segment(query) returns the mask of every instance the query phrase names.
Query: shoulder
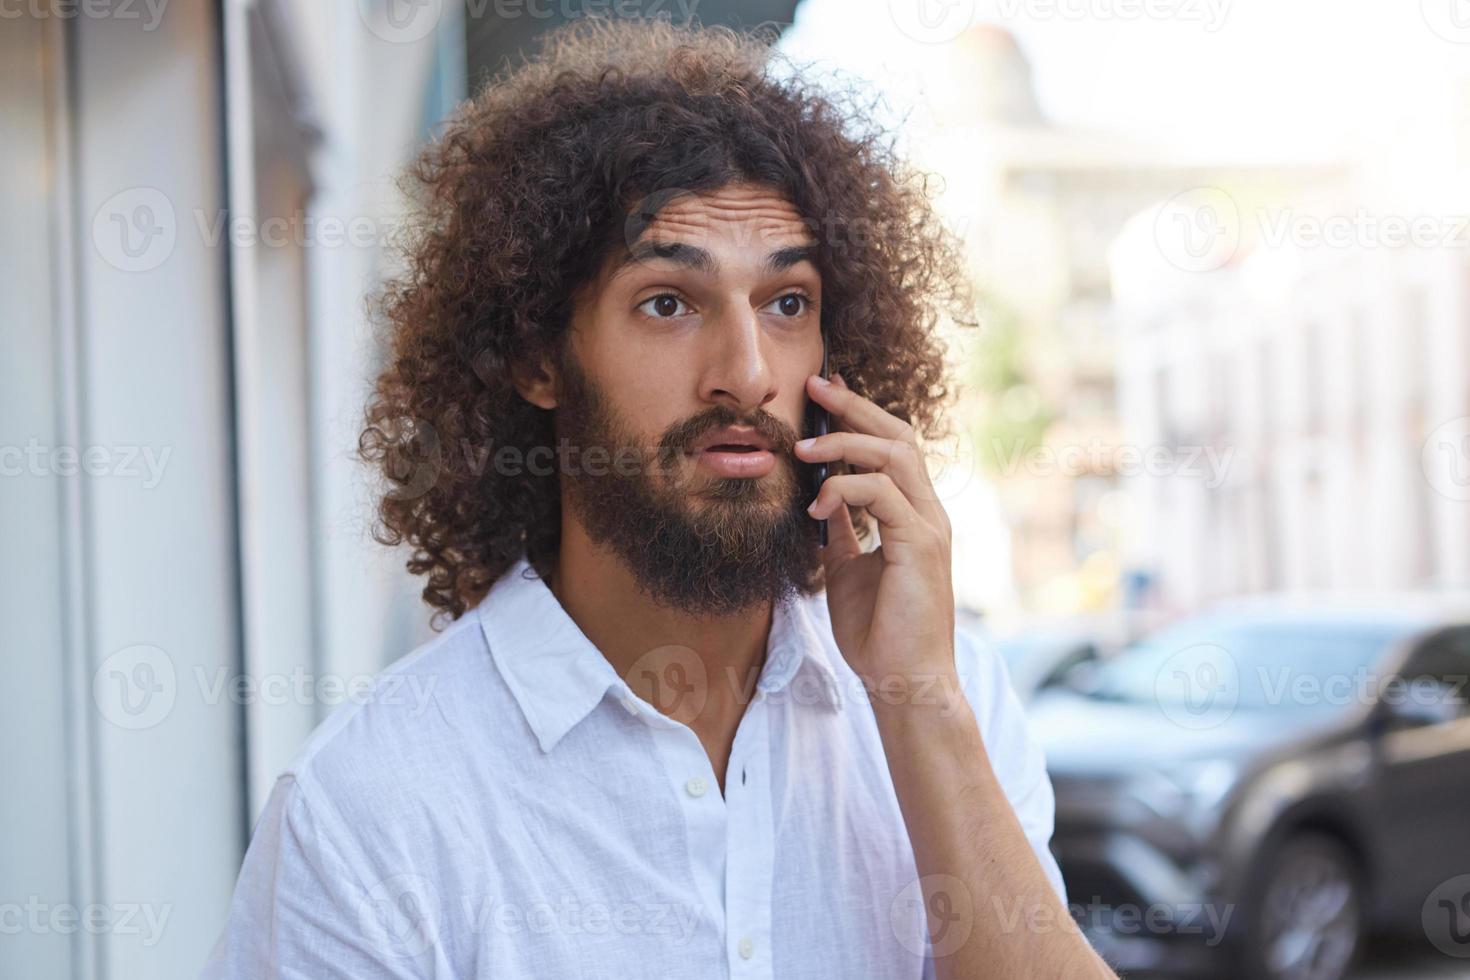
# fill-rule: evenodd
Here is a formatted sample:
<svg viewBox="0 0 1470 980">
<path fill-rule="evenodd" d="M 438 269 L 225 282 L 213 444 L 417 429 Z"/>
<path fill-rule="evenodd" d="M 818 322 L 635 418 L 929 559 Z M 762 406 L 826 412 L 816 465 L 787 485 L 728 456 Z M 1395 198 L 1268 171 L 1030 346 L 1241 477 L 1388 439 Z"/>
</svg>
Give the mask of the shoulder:
<svg viewBox="0 0 1470 980">
<path fill-rule="evenodd" d="M 295 782 L 308 797 L 328 800 L 339 809 L 384 802 L 384 797 L 401 796 L 410 785 L 433 784 L 433 776 L 461 754 L 451 751 L 468 736 L 468 729 L 482 712 L 497 712 L 508 693 L 488 653 L 477 610 L 471 609 L 439 634 L 398 659 L 367 682 L 345 692 L 345 698 L 312 733 L 281 777 Z M 516 731 L 508 726 L 500 726 L 508 736 Z"/>
</svg>

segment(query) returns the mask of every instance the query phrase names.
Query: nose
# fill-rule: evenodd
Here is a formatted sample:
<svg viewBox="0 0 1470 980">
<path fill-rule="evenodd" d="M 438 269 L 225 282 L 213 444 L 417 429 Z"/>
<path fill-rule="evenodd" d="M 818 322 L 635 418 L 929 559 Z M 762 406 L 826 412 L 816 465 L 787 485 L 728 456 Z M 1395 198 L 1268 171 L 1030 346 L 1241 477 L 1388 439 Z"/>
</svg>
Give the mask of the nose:
<svg viewBox="0 0 1470 980">
<path fill-rule="evenodd" d="M 708 362 L 701 381 L 700 398 L 706 402 L 722 404 L 739 413 L 748 413 L 776 398 L 775 379 L 766 348 L 767 339 L 762 331 L 756 311 L 743 304 L 740 309 L 728 313 L 712 326 L 713 340 L 708 351 Z"/>
</svg>

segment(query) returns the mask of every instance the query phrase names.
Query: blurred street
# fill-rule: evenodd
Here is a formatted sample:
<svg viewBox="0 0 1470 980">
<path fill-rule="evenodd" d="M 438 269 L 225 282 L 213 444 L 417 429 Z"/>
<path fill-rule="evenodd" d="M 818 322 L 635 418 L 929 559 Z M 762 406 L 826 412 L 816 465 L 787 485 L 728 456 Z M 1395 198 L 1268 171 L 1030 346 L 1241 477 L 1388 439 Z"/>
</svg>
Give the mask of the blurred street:
<svg viewBox="0 0 1470 980">
<path fill-rule="evenodd" d="M 1470 980 L 1470 963 L 1453 960 L 1433 951 L 1391 944 L 1372 949 L 1359 966 L 1344 977 L 1344 980 Z M 1137 972 L 1125 976 L 1137 980 L 1194 980 L 1186 976 Z"/>
<path fill-rule="evenodd" d="M 1470 963 L 1451 960 L 1436 953 L 1388 947 L 1383 950 L 1374 952 L 1362 966 L 1350 975 L 1351 980 L 1465 980 L 1470 977 Z"/>
</svg>

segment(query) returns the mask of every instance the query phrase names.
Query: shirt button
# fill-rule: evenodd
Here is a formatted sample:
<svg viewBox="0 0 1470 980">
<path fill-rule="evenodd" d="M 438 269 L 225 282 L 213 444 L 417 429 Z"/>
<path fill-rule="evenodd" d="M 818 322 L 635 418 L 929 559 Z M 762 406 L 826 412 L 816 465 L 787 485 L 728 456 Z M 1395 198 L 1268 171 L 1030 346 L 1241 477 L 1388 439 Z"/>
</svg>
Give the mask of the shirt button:
<svg viewBox="0 0 1470 980">
<path fill-rule="evenodd" d="M 754 943 L 752 939 L 748 937 L 744 937 L 739 941 L 738 950 L 741 957 L 748 960 L 754 955 Z"/>
<path fill-rule="evenodd" d="M 685 787 L 688 794 L 692 797 L 697 798 L 703 796 L 707 790 L 707 783 L 702 777 L 695 777 L 688 780 Z"/>
<path fill-rule="evenodd" d="M 639 714 L 639 707 L 636 699 L 630 696 L 626 696 L 620 701 L 628 713 L 635 716 Z"/>
</svg>

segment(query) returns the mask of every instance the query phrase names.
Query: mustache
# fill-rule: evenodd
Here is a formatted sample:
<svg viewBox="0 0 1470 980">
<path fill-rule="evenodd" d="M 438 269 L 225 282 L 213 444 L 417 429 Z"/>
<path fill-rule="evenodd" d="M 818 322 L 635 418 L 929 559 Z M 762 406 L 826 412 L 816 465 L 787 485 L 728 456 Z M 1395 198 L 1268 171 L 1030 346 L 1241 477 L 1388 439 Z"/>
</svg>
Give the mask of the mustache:
<svg viewBox="0 0 1470 980">
<path fill-rule="evenodd" d="M 769 412 L 758 410 L 745 416 L 724 405 L 716 405 L 670 427 L 660 441 L 660 450 L 670 453 L 683 453 L 689 451 L 695 441 L 708 431 L 729 426 L 748 426 L 769 442 L 772 451 L 779 454 L 791 454 L 798 435 L 792 427 Z"/>
</svg>

